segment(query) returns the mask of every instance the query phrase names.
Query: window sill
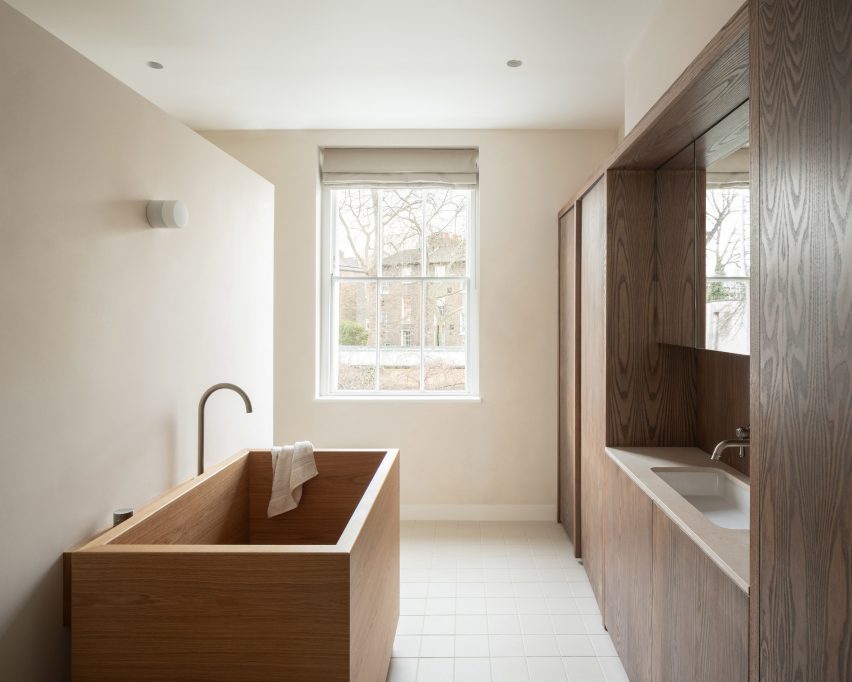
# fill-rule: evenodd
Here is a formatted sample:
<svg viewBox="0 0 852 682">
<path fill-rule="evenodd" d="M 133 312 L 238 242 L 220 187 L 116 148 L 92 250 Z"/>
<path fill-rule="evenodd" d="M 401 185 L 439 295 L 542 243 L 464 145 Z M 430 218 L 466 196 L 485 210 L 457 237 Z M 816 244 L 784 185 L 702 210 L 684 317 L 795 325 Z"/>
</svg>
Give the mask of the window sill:
<svg viewBox="0 0 852 682">
<path fill-rule="evenodd" d="M 331 403 L 340 402 L 404 402 L 451 403 L 481 403 L 482 397 L 475 395 L 401 395 L 323 395 L 314 397 L 314 402 L 327 402 Z"/>
</svg>

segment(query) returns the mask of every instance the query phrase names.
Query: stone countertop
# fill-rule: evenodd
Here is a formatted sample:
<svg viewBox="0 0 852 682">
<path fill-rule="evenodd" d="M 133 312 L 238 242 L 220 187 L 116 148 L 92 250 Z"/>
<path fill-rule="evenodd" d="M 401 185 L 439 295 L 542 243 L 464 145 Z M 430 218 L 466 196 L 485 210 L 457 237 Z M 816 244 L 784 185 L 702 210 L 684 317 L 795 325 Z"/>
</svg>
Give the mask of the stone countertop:
<svg viewBox="0 0 852 682">
<path fill-rule="evenodd" d="M 724 463 L 711 461 L 707 453 L 695 447 L 607 447 L 606 453 L 651 499 L 656 506 L 664 513 L 705 552 L 744 593 L 749 594 L 749 553 L 750 531 L 722 528 L 713 523 L 657 475 L 652 469 L 659 467 L 680 467 L 714 469 L 721 470 L 748 485 L 748 478 Z"/>
</svg>

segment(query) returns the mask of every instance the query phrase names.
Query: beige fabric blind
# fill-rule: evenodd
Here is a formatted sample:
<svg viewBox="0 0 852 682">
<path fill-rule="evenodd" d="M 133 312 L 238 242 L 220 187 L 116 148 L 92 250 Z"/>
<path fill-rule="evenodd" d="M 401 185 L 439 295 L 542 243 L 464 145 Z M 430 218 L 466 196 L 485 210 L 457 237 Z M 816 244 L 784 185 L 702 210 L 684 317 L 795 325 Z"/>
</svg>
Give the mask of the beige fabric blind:
<svg viewBox="0 0 852 682">
<path fill-rule="evenodd" d="M 478 178 L 478 150 L 469 148 L 322 148 L 320 155 L 321 180 L 323 184 L 336 186 L 347 185 L 381 186 L 402 185 L 445 185 L 463 187 L 476 186 Z"/>
</svg>

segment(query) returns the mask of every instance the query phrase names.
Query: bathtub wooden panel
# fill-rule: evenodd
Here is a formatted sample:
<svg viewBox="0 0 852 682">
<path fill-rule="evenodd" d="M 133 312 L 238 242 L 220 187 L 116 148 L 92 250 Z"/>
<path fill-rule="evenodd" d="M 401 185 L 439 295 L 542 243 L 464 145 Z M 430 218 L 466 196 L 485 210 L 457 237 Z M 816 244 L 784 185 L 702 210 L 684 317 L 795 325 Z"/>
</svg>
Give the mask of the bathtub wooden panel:
<svg viewBox="0 0 852 682">
<path fill-rule="evenodd" d="M 249 534 L 251 544 L 336 544 L 377 470 L 385 452 L 333 451 L 316 451 L 315 458 L 319 474 L 304 485 L 301 501 L 297 508 L 279 516 L 267 519 L 267 510 L 271 492 L 273 470 L 270 451 L 250 453 L 248 458 L 249 478 Z"/>
<path fill-rule="evenodd" d="M 215 469 L 212 476 L 204 481 L 204 485 L 195 485 L 177 498 L 164 501 L 143 520 L 127 524 L 127 529 L 112 540 L 112 544 L 242 544 L 249 542 L 249 474 L 246 457 L 224 463 L 224 467 Z M 150 506 L 140 511 L 140 518 Z"/>
<path fill-rule="evenodd" d="M 351 642 L 350 649 L 350 679 L 354 682 L 382 682 L 386 679 L 393 642 L 399 616 L 400 578 L 399 544 L 400 532 L 399 508 L 400 500 L 398 458 L 393 458 L 383 485 L 376 485 L 382 482 L 378 474 L 371 485 L 375 490 L 367 490 L 363 507 L 368 514 L 350 555 L 351 602 L 350 621 Z"/>
<path fill-rule="evenodd" d="M 174 553 L 81 553 L 73 554 L 72 647 L 72 676 L 74 681 L 99 682 L 197 682 L 201 680 L 228 682 L 267 682 L 271 680 L 296 680 L 308 682 L 329 682 L 349 680 L 349 560 L 346 554 Z"/>
</svg>

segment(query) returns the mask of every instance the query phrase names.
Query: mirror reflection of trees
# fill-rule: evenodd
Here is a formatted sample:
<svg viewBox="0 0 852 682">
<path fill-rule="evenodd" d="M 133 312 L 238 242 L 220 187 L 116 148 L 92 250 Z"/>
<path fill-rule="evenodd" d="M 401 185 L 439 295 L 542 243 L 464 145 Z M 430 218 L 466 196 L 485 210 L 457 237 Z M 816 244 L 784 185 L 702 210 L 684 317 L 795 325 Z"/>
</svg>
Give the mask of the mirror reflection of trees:
<svg viewBox="0 0 852 682">
<path fill-rule="evenodd" d="M 706 194 L 706 254 L 705 258 L 706 276 L 706 348 L 741 353 L 749 353 L 749 304 L 750 250 L 749 189 L 747 183 L 740 182 L 714 185 L 708 182 Z"/>
<path fill-rule="evenodd" d="M 333 275 L 338 286 L 334 304 L 338 334 L 335 350 L 337 385 L 339 390 L 421 390 L 463 391 L 466 387 L 468 305 L 468 274 L 467 251 L 472 191 L 432 187 L 428 188 L 346 188 L 333 190 L 334 238 Z"/>
</svg>

